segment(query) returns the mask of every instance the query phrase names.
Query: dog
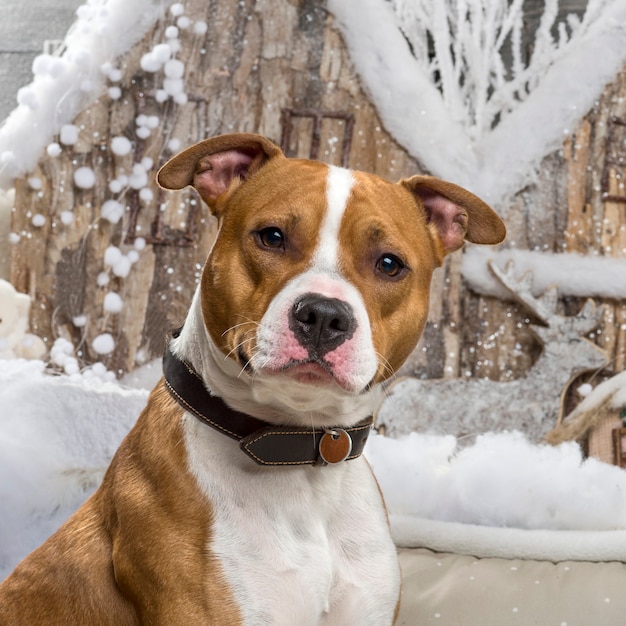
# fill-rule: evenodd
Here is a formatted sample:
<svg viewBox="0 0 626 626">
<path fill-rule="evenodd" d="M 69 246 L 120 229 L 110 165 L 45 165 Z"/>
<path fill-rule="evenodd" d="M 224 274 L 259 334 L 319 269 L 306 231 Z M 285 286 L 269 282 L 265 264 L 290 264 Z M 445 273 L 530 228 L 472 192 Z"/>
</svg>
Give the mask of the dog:
<svg viewBox="0 0 626 626">
<path fill-rule="evenodd" d="M 287 158 L 275 144 L 258 134 L 220 135 L 189 147 L 168 161 L 157 173 L 158 185 L 171 191 L 193 185 L 218 221 L 218 232 L 182 328 L 172 333 L 164 359 L 164 373 L 135 425 L 115 455 L 98 490 L 48 541 L 28 556 L 0 586 L 0 624 L 177 625 L 390 625 L 398 617 L 400 572 L 381 493 L 362 453 L 384 383 L 400 366 L 417 343 L 427 318 L 431 277 L 446 255 L 468 242 L 498 244 L 505 237 L 505 225 L 487 204 L 460 186 L 420 174 L 393 184 L 377 176 L 312 161 Z"/>
</svg>

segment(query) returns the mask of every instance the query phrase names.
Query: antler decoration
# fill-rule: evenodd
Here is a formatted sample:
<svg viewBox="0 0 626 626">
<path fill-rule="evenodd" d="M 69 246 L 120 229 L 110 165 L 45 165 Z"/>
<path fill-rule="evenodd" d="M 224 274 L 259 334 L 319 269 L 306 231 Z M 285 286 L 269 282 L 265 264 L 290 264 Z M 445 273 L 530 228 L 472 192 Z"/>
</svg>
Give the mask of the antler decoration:
<svg viewBox="0 0 626 626">
<path fill-rule="evenodd" d="M 513 298 L 527 309 L 541 321 L 545 326 L 549 325 L 550 318 L 554 317 L 558 300 L 558 289 L 554 287 L 545 292 L 541 297 L 535 297 L 532 292 L 533 280 L 532 272 L 528 271 L 520 278 L 515 278 L 514 265 L 513 261 L 508 261 L 504 270 L 500 269 L 491 259 L 487 263 L 490 270 L 499 281 L 510 293 Z"/>
<path fill-rule="evenodd" d="M 507 263 L 503 271 L 490 259 L 487 265 L 493 274 L 510 293 L 515 300 L 521 304 L 535 316 L 546 328 L 534 326 L 533 330 L 538 338 L 545 344 L 551 341 L 560 340 L 565 341 L 569 338 L 577 338 L 582 337 L 596 328 L 601 320 L 603 313 L 602 307 L 597 307 L 593 299 L 588 299 L 579 313 L 573 317 L 558 315 L 556 311 L 558 302 L 558 290 L 555 286 L 539 297 L 532 295 L 533 277 L 531 272 L 527 272 L 519 279 L 515 278 L 513 260 Z"/>
</svg>

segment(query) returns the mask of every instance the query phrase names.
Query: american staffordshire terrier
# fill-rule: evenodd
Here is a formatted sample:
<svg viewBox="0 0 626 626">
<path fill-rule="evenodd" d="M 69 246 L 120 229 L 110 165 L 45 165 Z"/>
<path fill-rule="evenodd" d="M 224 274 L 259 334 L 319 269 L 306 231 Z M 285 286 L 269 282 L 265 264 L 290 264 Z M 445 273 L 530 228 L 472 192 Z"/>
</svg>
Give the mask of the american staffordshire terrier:
<svg viewBox="0 0 626 626">
<path fill-rule="evenodd" d="M 256 134 L 230 134 L 200 142 L 175 156 L 158 173 L 158 183 L 168 190 L 193 185 L 218 220 L 219 230 L 182 329 L 173 334 L 164 358 L 164 374 L 135 425 L 115 455 L 98 491 L 42 546 L 25 559 L 0 587 L 0 623 L 4 625 L 185 625 L 382 626 L 394 623 L 399 601 L 400 573 L 381 493 L 362 452 L 382 386 L 415 347 L 427 318 L 431 276 L 446 254 L 461 247 L 464 240 L 491 245 L 503 240 L 506 231 L 499 217 L 475 195 L 448 182 L 420 174 L 393 184 L 376 176 L 311 161 L 286 158 L 275 144 Z"/>
</svg>

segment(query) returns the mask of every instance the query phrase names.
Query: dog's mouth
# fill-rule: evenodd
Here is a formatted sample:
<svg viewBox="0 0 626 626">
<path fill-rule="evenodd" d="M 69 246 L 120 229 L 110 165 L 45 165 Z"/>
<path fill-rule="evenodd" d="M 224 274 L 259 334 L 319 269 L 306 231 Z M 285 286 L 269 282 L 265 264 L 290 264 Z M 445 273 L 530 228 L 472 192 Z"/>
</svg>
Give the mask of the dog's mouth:
<svg viewBox="0 0 626 626">
<path fill-rule="evenodd" d="M 279 370 L 297 382 L 314 385 L 319 384 L 327 384 L 334 381 L 342 386 L 336 378 L 329 365 L 320 359 L 312 359 L 307 361 L 294 361 L 289 363 Z"/>
<path fill-rule="evenodd" d="M 284 364 L 277 368 L 262 368 L 258 370 L 252 365 L 252 360 L 245 352 L 241 346 L 237 353 L 239 362 L 243 370 L 247 373 L 254 376 L 263 373 L 274 375 L 283 374 L 297 382 L 312 385 L 327 385 L 333 382 L 343 388 L 348 388 L 347 384 L 342 382 L 334 373 L 331 366 L 320 357 L 314 357 L 304 360 L 292 360 Z"/>
</svg>

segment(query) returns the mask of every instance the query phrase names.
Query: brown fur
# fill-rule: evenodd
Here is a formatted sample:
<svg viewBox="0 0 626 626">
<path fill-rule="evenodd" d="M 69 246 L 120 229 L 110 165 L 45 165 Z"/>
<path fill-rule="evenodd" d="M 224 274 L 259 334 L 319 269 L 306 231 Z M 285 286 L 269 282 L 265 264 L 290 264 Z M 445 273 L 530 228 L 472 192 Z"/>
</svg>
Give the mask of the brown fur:
<svg viewBox="0 0 626 626">
<path fill-rule="evenodd" d="M 120 626 L 143 624 L 161 625 L 224 624 L 235 626 L 241 623 L 239 611 L 222 576 L 219 563 L 209 554 L 211 507 L 199 490 L 188 470 L 181 425 L 182 410 L 171 398 L 161 382 L 153 392 L 136 425 L 117 452 L 100 488 L 51 539 L 25 559 L 0 587 L 0 624 L 7 626 L 65 625 Z M 174 561 L 185 565 L 180 567 L 163 568 L 161 564 Z"/>
<path fill-rule="evenodd" d="M 202 281 L 204 299 L 203 315 L 212 338 L 225 354 L 233 354 L 237 346 L 245 344 L 250 354 L 256 350 L 250 332 L 261 319 L 275 295 L 291 279 L 305 270 L 318 243 L 317 236 L 324 213 L 327 166 L 321 163 L 275 157 L 263 166 L 263 177 L 253 177 L 243 185 L 236 185 L 220 198 L 214 212 L 221 221 L 221 233 L 208 259 Z M 380 364 L 375 383 L 388 378 L 408 356 L 421 333 L 427 317 L 432 272 L 442 261 L 444 253 L 438 244 L 437 234 L 426 226 L 426 213 L 419 208 L 417 198 L 404 186 L 391 183 L 375 176 L 355 173 L 356 182 L 340 234 L 342 249 L 352 251 L 342 256 L 340 262 L 345 276 L 363 294 L 371 324 L 374 345 L 378 353 L 386 356 L 386 362 Z M 400 253 L 411 269 L 409 279 L 400 281 L 382 281 L 374 275 L 374 264 L 379 255 L 390 249 Z M 251 233 L 269 225 L 279 227 L 287 234 L 288 246 L 284 252 L 271 255 L 259 249 Z M 349 219 L 351 202 L 358 212 L 358 219 Z M 275 197 L 289 197 L 289 203 L 276 203 Z M 230 209 L 222 216 L 221 208 L 227 202 Z M 231 311 L 238 311 L 238 318 L 233 319 Z M 233 247 L 232 241 L 239 241 L 241 246 Z M 217 300 L 213 296 L 216 292 L 222 295 Z"/>
</svg>

